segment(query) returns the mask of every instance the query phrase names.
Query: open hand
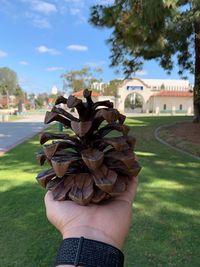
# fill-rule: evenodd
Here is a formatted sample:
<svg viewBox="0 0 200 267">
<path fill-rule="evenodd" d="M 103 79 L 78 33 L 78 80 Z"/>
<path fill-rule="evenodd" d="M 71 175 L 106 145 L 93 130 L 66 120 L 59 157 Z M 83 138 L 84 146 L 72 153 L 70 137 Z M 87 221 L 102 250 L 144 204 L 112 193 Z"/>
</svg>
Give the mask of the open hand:
<svg viewBox="0 0 200 267">
<path fill-rule="evenodd" d="M 61 233 L 63 237 L 63 239 L 73 237 L 80 237 L 82 236 L 86 238 L 101 241 L 110 244 L 121 249 L 130 227 L 132 214 L 132 203 L 136 193 L 138 180 L 137 177 L 133 177 L 129 183 L 126 191 L 119 196 L 107 201 L 105 201 L 100 204 L 90 204 L 87 206 L 81 206 L 72 201 L 55 201 L 51 192 L 49 190 L 45 196 L 46 213 L 49 220 Z"/>
</svg>

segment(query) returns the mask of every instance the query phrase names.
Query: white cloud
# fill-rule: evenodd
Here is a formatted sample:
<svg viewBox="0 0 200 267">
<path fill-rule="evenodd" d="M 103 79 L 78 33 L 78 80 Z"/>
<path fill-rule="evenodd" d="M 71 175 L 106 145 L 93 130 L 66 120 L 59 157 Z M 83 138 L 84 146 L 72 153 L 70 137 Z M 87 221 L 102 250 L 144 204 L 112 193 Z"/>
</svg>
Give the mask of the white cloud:
<svg viewBox="0 0 200 267">
<path fill-rule="evenodd" d="M 43 18 L 41 18 L 37 17 L 39 18 L 34 18 L 32 22 L 33 22 L 33 26 L 37 27 L 38 28 L 43 29 L 47 28 L 45 29 L 51 28 L 51 24 L 50 23 L 47 19 Z"/>
<path fill-rule="evenodd" d="M 29 65 L 29 62 L 25 61 L 19 61 L 20 66 L 21 65 L 25 65 L 23 66 Z"/>
<path fill-rule="evenodd" d="M 96 61 L 92 62 L 94 61 L 88 62 L 86 62 L 85 65 L 91 67 L 95 68 L 102 67 L 103 64 L 104 66 L 106 62 L 102 60 L 103 61 Z"/>
<path fill-rule="evenodd" d="M 30 19 L 31 22 L 33 26 L 41 29 L 46 29 L 51 28 L 51 25 L 48 19 L 36 14 L 28 12 L 26 12 L 25 16 L 29 19 Z"/>
<path fill-rule="evenodd" d="M 63 69 L 65 68 L 61 67 L 55 67 L 57 66 L 53 67 L 49 67 L 44 70 L 51 72 L 52 71 L 64 70 Z"/>
<path fill-rule="evenodd" d="M 6 52 L 2 50 L 0 50 L 0 58 L 6 57 L 8 55 L 7 52 Z"/>
<path fill-rule="evenodd" d="M 47 15 L 52 13 L 56 13 L 57 11 L 57 9 L 55 5 L 51 3 L 43 1 L 36 0 L 32 0 L 31 5 L 31 9 L 37 12 L 43 13 L 43 14 Z"/>
<path fill-rule="evenodd" d="M 53 55 L 58 55 L 61 53 L 59 51 L 53 48 L 48 48 L 47 46 L 41 45 L 43 46 L 36 47 L 36 50 L 40 53 L 47 53 Z"/>
<path fill-rule="evenodd" d="M 141 71 L 136 71 L 134 74 L 134 76 L 145 76 L 149 73 L 145 70 L 139 70 Z"/>
<path fill-rule="evenodd" d="M 87 18 L 84 14 L 88 12 L 88 6 L 87 1 L 83 0 L 65 0 L 65 8 L 63 8 L 63 11 L 68 12 L 70 15 L 75 16 L 76 16 L 76 24 L 80 24 L 87 23 Z"/>
<path fill-rule="evenodd" d="M 83 52 L 88 50 L 88 47 L 86 46 L 74 44 L 70 45 L 66 47 L 67 50 L 78 51 Z"/>
<path fill-rule="evenodd" d="M 70 8 L 70 13 L 73 15 L 77 15 L 81 13 L 81 10 L 77 8 Z"/>
</svg>

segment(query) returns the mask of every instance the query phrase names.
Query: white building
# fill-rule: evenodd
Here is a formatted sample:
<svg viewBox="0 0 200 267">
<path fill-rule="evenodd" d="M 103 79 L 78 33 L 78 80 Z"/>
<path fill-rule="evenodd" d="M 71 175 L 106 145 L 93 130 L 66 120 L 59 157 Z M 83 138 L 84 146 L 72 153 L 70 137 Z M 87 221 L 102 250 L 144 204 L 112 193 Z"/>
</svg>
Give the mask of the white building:
<svg viewBox="0 0 200 267">
<path fill-rule="evenodd" d="M 54 85 L 51 90 L 51 92 L 53 95 L 57 95 L 58 91 L 58 88 Z"/>
<path fill-rule="evenodd" d="M 95 82 L 93 83 L 92 84 L 91 89 L 93 89 L 97 90 L 101 92 L 103 92 L 103 90 L 105 86 L 107 83 L 99 82 Z"/>
<path fill-rule="evenodd" d="M 180 113 L 193 114 L 193 92 L 188 80 L 179 80 L 145 79 L 134 78 L 132 79 L 126 80 L 117 88 L 117 92 L 116 107 L 118 109 L 123 113 L 127 112 L 158 113 Z"/>
<path fill-rule="evenodd" d="M 187 80 L 180 80 L 162 79 L 142 79 L 143 82 L 148 85 L 151 90 L 159 91 L 161 90 L 178 91 L 188 91 L 188 90 L 190 87 L 189 81 Z"/>
</svg>

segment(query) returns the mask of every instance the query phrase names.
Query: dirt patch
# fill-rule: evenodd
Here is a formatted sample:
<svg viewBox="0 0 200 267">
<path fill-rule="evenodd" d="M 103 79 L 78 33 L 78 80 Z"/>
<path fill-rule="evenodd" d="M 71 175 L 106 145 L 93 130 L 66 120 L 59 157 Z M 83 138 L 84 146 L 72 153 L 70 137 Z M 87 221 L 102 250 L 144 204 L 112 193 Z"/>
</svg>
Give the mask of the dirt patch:
<svg viewBox="0 0 200 267">
<path fill-rule="evenodd" d="M 195 144 L 200 144 L 200 124 L 198 123 L 184 122 L 186 123 L 180 123 L 175 125 L 169 129 L 170 133 L 177 136 L 182 137 Z"/>
<path fill-rule="evenodd" d="M 158 135 L 159 137 L 171 145 L 181 149 L 194 155 L 200 157 L 200 124 L 195 124 L 191 122 L 186 122 L 182 123 L 178 123 L 171 126 L 162 127 L 159 132 Z"/>
</svg>

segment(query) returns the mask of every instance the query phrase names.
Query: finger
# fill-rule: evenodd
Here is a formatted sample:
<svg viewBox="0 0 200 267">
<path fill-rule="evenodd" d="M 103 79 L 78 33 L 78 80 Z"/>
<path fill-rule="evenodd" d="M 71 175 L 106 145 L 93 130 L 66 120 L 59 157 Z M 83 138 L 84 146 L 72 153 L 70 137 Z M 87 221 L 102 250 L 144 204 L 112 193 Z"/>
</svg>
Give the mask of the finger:
<svg viewBox="0 0 200 267">
<path fill-rule="evenodd" d="M 44 200 L 46 206 L 47 208 L 47 205 L 53 202 L 54 202 L 53 195 L 51 191 L 47 191 L 45 195 Z"/>
<path fill-rule="evenodd" d="M 138 177 L 132 177 L 127 186 L 127 188 L 125 192 L 124 192 L 118 197 L 115 199 L 121 200 L 128 201 L 126 202 L 132 203 L 135 197 L 137 189 L 138 183 Z"/>
<path fill-rule="evenodd" d="M 127 187 L 127 188 L 126 192 L 127 190 L 130 194 L 131 199 L 130 197 L 130 199 L 132 203 L 136 195 L 138 184 L 138 177 L 133 177 L 129 183 Z"/>
</svg>

